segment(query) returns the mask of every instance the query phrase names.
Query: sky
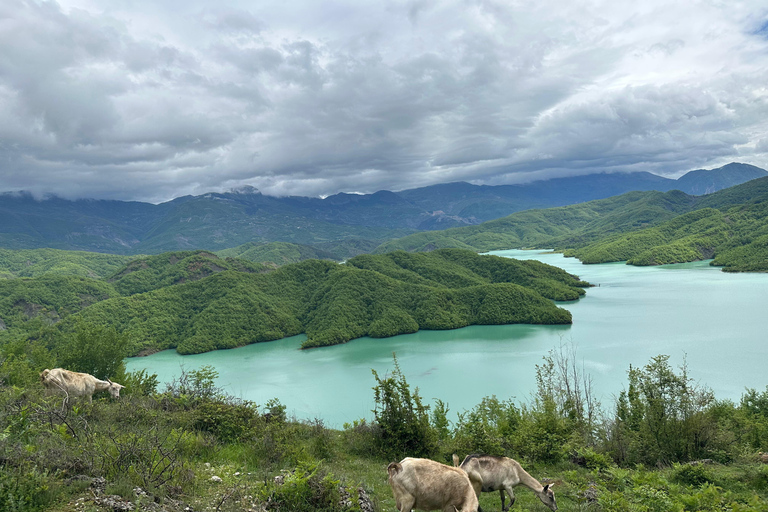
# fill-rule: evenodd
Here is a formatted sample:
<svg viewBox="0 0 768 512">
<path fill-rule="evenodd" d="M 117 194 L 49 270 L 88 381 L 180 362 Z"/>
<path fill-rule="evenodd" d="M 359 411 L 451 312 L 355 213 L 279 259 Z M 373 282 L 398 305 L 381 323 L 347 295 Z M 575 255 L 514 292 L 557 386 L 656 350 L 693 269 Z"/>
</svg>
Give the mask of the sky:
<svg viewBox="0 0 768 512">
<path fill-rule="evenodd" d="M 370 193 L 380 190 L 399 190 L 455 181 L 495 185 L 598 172 L 647 171 L 674 178 L 691 169 L 712 168 L 736 161 L 768 168 L 768 5 L 765 1 L 485 0 L 322 0 L 217 0 L 72 0 L 50 1 L 2 0 L 0 7 L 0 192 L 26 190 L 35 195 L 162 202 L 180 196 L 252 186 L 269 195 L 325 196 L 339 192 Z"/>
</svg>

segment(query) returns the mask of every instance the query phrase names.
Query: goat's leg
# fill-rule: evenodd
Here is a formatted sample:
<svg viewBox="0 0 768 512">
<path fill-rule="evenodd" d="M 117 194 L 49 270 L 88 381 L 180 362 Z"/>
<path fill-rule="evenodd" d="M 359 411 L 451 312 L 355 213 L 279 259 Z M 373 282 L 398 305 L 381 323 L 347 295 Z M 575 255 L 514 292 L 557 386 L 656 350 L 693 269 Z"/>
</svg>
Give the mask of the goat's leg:
<svg viewBox="0 0 768 512">
<path fill-rule="evenodd" d="M 400 512 L 411 512 L 415 504 L 416 500 L 413 496 L 409 495 L 404 495 L 406 496 L 402 496 L 400 500 L 396 502 L 397 507 Z"/>
<path fill-rule="evenodd" d="M 515 495 L 511 489 L 506 490 L 510 497 L 510 501 L 509 506 L 505 507 L 505 489 L 503 488 L 499 490 L 501 498 L 502 506 L 502 512 L 507 512 L 511 508 L 514 503 L 516 499 Z"/>
</svg>

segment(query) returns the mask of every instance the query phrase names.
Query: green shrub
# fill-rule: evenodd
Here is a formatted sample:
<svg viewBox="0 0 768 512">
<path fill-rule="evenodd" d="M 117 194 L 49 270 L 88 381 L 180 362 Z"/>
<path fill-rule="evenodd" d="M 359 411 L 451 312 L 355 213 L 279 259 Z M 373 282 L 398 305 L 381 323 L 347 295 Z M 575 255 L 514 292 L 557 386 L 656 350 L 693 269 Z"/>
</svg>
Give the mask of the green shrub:
<svg viewBox="0 0 768 512">
<path fill-rule="evenodd" d="M 124 372 L 124 360 L 128 355 L 129 340 L 126 335 L 118 333 L 115 328 L 92 324 L 79 320 L 75 326 L 75 330 L 65 342 L 57 349 L 58 355 L 58 365 L 71 371 L 88 373 L 100 379 L 107 379 Z"/>
<path fill-rule="evenodd" d="M 2 467 L 0 471 L 0 510 L 7 512 L 31 512 L 39 510 L 43 510 L 53 502 L 57 493 L 58 484 L 50 475 L 35 468 L 24 470 L 14 468 Z"/>
<path fill-rule="evenodd" d="M 672 476 L 672 480 L 678 483 L 699 487 L 707 483 L 712 483 L 713 481 L 710 473 L 704 465 L 705 464 L 696 463 L 692 464 L 675 464 Z"/>
<path fill-rule="evenodd" d="M 381 434 L 381 452 L 390 457 L 401 458 L 405 456 L 420 457 L 430 457 L 437 451 L 437 434 L 431 426 L 429 420 L 429 406 L 424 406 L 416 388 L 413 394 L 394 356 L 394 369 L 389 377 L 381 378 L 373 368 L 372 372 L 377 383 L 374 389 L 375 408 L 373 412 Z"/>
<path fill-rule="evenodd" d="M 303 512 L 339 512 L 346 509 L 341 504 L 339 489 L 340 482 L 331 475 L 319 470 L 318 464 L 305 462 L 283 477 L 282 485 L 278 482 L 273 481 L 266 484 L 260 491 L 260 499 L 268 504 L 267 508 L 280 511 Z"/>
<path fill-rule="evenodd" d="M 594 470 L 607 470 L 613 463 L 612 459 L 605 454 L 596 452 L 593 448 L 587 447 L 583 447 L 578 449 L 571 459 L 579 465 Z"/>
<path fill-rule="evenodd" d="M 233 442 L 243 438 L 252 432 L 253 423 L 257 413 L 254 405 L 250 402 L 235 404 L 220 402 L 207 401 L 199 403 L 194 412 L 194 427 L 202 431 L 211 433 L 224 443 Z"/>
</svg>

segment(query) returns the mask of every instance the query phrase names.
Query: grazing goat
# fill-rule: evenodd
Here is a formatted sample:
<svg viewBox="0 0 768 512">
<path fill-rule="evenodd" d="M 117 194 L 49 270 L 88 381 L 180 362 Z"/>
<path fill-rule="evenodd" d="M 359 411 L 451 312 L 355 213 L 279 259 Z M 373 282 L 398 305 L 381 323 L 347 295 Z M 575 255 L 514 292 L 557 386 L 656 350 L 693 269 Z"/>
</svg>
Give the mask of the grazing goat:
<svg viewBox="0 0 768 512">
<path fill-rule="evenodd" d="M 427 511 L 440 510 L 444 512 L 478 512 L 478 498 L 465 472 L 460 469 L 427 459 L 412 458 L 408 457 L 397 463 L 390 463 L 387 469 L 389 477 L 388 482 L 393 492 L 399 512 L 409 512 L 413 509 Z"/>
<path fill-rule="evenodd" d="M 64 393 L 67 401 L 71 397 L 86 397 L 91 404 L 93 392 L 107 390 L 115 398 L 119 398 L 119 392 L 124 386 L 120 384 L 114 383 L 108 379 L 106 381 L 98 379 L 90 374 L 74 372 L 59 368 L 45 369 L 40 375 L 42 383 L 49 393 L 60 392 Z"/>
<path fill-rule="evenodd" d="M 453 458 L 454 466 L 458 466 L 466 472 L 479 499 L 480 492 L 490 492 L 498 490 L 501 498 L 502 512 L 507 512 L 516 500 L 512 489 L 518 485 L 522 485 L 532 490 L 546 506 L 553 511 L 557 510 L 556 500 L 550 484 L 544 486 L 524 470 L 518 462 L 510 458 L 477 454 L 468 455 L 460 465 L 458 456 L 454 453 Z M 505 506 L 505 490 L 509 495 L 511 500 L 509 506 Z"/>
</svg>

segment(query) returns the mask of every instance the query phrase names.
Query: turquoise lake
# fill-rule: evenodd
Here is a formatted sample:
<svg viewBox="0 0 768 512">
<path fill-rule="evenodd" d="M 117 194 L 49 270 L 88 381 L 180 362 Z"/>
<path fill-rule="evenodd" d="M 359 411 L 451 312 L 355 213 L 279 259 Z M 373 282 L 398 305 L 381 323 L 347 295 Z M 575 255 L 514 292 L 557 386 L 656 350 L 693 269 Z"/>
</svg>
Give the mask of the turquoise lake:
<svg viewBox="0 0 768 512">
<path fill-rule="evenodd" d="M 478 404 L 485 395 L 527 402 L 535 388 L 535 367 L 552 348 L 573 345 L 577 360 L 592 377 L 594 389 L 606 409 L 611 409 L 615 395 L 625 387 L 628 366 L 643 366 L 655 355 L 668 354 L 674 368 L 687 362 L 690 377 L 713 390 L 717 398 L 738 400 L 746 387 L 764 390 L 768 382 L 768 337 L 764 322 L 768 289 L 768 274 L 728 274 L 703 262 L 655 267 L 634 267 L 620 263 L 584 265 L 577 260 L 546 252 L 510 250 L 493 252 L 500 256 L 539 260 L 560 267 L 594 284 L 580 301 L 557 304 L 573 313 L 572 326 L 509 325 L 505 326 L 475 326 L 449 331 L 426 331 L 384 339 L 361 338 L 343 345 L 309 350 L 298 350 L 304 335 L 233 349 L 183 357 L 171 350 L 128 360 L 128 370 L 144 369 L 157 374 L 162 384 L 186 371 L 210 364 L 220 373 L 216 384 L 229 393 L 262 405 L 277 397 L 297 419 L 322 419 L 327 426 L 339 427 L 358 418 L 372 419 L 374 381 L 371 368 L 383 375 L 393 368 L 393 351 L 410 386 L 417 388 L 427 404 L 438 398 L 447 403 L 453 416 Z"/>
</svg>

